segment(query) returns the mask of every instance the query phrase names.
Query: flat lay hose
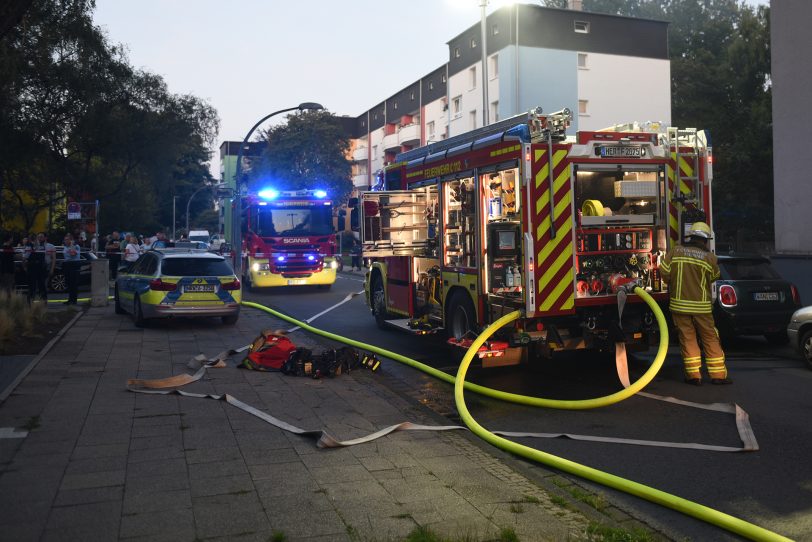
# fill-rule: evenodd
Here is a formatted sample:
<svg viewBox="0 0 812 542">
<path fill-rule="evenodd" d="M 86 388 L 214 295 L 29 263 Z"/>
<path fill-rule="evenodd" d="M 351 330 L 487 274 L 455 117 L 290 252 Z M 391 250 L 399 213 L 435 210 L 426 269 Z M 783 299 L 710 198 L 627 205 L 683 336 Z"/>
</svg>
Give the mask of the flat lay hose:
<svg viewBox="0 0 812 542">
<path fill-rule="evenodd" d="M 319 329 L 262 305 L 248 301 L 241 301 L 242 305 L 263 311 L 312 333 L 365 350 L 373 352 L 415 368 L 446 382 L 453 384 L 456 405 L 463 421 L 470 430 L 485 441 L 506 451 L 636 496 L 696 518 L 753 540 L 789 540 L 781 535 L 727 514 L 677 496 L 532 448 L 514 442 L 491 433 L 476 422 L 470 414 L 464 402 L 464 389 L 493 398 L 524 405 L 562 409 L 591 409 L 610 405 L 632 396 L 652 381 L 664 363 L 668 346 L 668 335 L 665 317 L 654 299 L 640 287 L 635 287 L 634 291 L 653 311 L 660 330 L 660 339 L 656 356 L 650 367 L 638 380 L 622 390 L 604 397 L 584 400 L 556 400 L 525 396 L 496 390 L 465 381 L 467 370 L 478 350 L 491 335 L 505 325 L 520 317 L 518 310 L 504 316 L 486 328 L 474 341 L 463 358 L 456 377 L 407 357 L 384 349 Z"/>
</svg>

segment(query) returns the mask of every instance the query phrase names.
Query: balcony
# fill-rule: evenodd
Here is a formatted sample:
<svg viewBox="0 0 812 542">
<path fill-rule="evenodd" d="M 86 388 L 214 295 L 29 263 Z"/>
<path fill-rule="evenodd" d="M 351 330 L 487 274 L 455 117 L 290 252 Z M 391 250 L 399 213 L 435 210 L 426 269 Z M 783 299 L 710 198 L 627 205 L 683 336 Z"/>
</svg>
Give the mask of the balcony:
<svg viewBox="0 0 812 542">
<path fill-rule="evenodd" d="M 394 133 L 389 135 L 384 136 L 383 141 L 383 146 L 385 151 L 392 152 L 400 152 L 400 144 L 398 140 L 398 133 Z"/>
<path fill-rule="evenodd" d="M 369 159 L 369 151 L 368 147 L 364 146 L 359 146 L 353 151 L 352 156 L 352 161 L 365 161 Z"/>
<path fill-rule="evenodd" d="M 352 177 L 353 187 L 367 189 L 369 186 L 369 177 L 367 173 L 357 174 Z"/>
<path fill-rule="evenodd" d="M 412 123 L 401 127 L 398 132 L 398 141 L 400 145 L 420 145 L 420 125 L 416 123 Z"/>
</svg>

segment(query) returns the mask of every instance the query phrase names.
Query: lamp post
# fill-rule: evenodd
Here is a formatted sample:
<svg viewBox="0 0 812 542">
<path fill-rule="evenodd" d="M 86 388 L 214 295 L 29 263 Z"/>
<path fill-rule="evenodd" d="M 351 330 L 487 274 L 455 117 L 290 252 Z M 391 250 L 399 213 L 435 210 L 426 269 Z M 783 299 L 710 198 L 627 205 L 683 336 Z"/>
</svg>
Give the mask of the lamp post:
<svg viewBox="0 0 812 542">
<path fill-rule="evenodd" d="M 303 102 L 297 106 L 279 110 L 269 114 L 260 119 L 249 131 L 243 140 L 239 148 L 236 163 L 234 195 L 234 204 L 232 210 L 232 219 L 231 238 L 232 252 L 234 255 L 234 267 L 235 273 L 239 278 L 241 275 L 242 261 L 241 254 L 241 215 L 242 213 L 241 202 L 242 195 L 240 173 L 241 175 L 241 163 L 243 156 L 244 150 L 247 145 L 250 138 L 254 132 L 263 122 L 276 115 L 287 112 L 297 110 L 301 111 L 308 110 L 324 110 L 323 105 L 313 102 Z"/>
<path fill-rule="evenodd" d="M 191 194 L 187 202 L 186 211 L 186 234 L 188 238 L 189 232 L 189 225 L 190 205 L 192 200 L 196 194 L 205 189 L 210 188 L 208 185 L 204 185 Z"/>
<path fill-rule="evenodd" d="M 486 9 L 488 4 L 488 0 L 479 0 L 479 5 L 481 9 L 481 49 L 482 71 L 483 110 L 483 127 L 489 125 L 489 105 L 488 82 L 487 53 L 487 16 Z"/>
<path fill-rule="evenodd" d="M 173 243 L 176 239 L 176 201 L 178 197 L 179 196 L 173 196 L 173 228 L 171 241 L 172 239 Z"/>
</svg>

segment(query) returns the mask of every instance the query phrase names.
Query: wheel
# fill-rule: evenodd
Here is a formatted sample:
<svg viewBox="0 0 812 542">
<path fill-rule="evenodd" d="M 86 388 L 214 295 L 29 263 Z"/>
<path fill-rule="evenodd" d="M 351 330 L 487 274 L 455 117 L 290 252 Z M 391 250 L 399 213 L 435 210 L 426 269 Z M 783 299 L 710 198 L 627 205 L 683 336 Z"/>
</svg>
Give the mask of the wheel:
<svg viewBox="0 0 812 542">
<path fill-rule="evenodd" d="M 445 325 L 447 334 L 449 338 L 459 339 L 469 334 L 475 330 L 476 324 L 476 315 L 474 307 L 470 297 L 463 292 L 457 292 L 453 294 L 448 304 Z"/>
<path fill-rule="evenodd" d="M 142 306 L 140 301 L 140 297 L 136 296 L 134 300 L 134 305 L 133 316 L 134 322 L 137 327 L 145 327 L 146 323 L 146 320 L 143 315 Z"/>
<path fill-rule="evenodd" d="M 333 284 L 326 284 L 324 285 L 318 285 L 318 289 L 327 291 L 331 289 L 332 285 Z"/>
<path fill-rule="evenodd" d="M 250 292 L 255 292 L 256 290 L 251 280 L 251 276 L 250 271 L 249 269 L 248 271 L 243 277 L 243 285 L 244 283 L 246 289 Z"/>
<path fill-rule="evenodd" d="M 54 292 L 61 293 L 67 291 L 66 276 L 62 273 L 56 273 L 50 278 L 49 283 L 49 289 Z"/>
<path fill-rule="evenodd" d="M 801 340 L 800 347 L 801 345 L 801 351 L 805 361 L 809 368 L 812 369 L 812 329 L 805 332 Z"/>
<path fill-rule="evenodd" d="M 121 305 L 120 301 L 119 292 L 118 286 L 116 286 L 114 292 L 114 308 L 116 314 L 126 314 L 126 312 Z"/>
<path fill-rule="evenodd" d="M 385 321 L 389 315 L 386 306 L 386 302 L 385 293 L 382 280 L 380 275 L 375 275 L 371 284 L 370 294 L 372 310 L 374 317 L 379 328 L 386 329 Z"/>
<path fill-rule="evenodd" d="M 240 314 L 233 314 L 235 315 L 230 315 L 221 317 L 222 323 L 225 325 L 234 325 L 238 321 L 239 315 Z"/>
<path fill-rule="evenodd" d="M 770 345 L 777 346 L 785 345 L 789 342 L 789 338 L 786 331 L 778 331 L 780 332 L 767 333 L 764 335 L 767 341 Z"/>
</svg>

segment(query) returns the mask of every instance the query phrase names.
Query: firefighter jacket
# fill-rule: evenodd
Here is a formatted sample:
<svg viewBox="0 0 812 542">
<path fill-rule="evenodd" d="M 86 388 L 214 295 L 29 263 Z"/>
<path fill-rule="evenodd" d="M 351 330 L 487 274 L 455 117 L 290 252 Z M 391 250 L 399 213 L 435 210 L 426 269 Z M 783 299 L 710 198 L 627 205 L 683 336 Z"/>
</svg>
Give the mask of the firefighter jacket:
<svg viewBox="0 0 812 542">
<path fill-rule="evenodd" d="M 669 285 L 670 302 L 669 307 L 672 312 L 687 314 L 705 314 L 712 313 L 711 285 L 719 278 L 720 272 L 715 254 L 695 245 L 677 245 L 666 255 L 659 267 L 662 279 Z"/>
</svg>

